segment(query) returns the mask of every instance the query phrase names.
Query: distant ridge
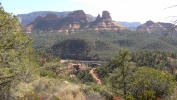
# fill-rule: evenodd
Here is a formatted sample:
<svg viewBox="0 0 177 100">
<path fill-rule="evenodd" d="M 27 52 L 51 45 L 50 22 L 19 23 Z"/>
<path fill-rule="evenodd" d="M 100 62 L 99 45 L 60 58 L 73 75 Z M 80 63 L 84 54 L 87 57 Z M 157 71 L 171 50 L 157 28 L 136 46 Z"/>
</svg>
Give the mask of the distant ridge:
<svg viewBox="0 0 177 100">
<path fill-rule="evenodd" d="M 141 23 L 139 22 L 130 22 L 122 21 L 118 21 L 118 23 L 127 28 L 131 30 L 136 30 L 137 27 L 141 25 Z"/>
<path fill-rule="evenodd" d="M 17 16 L 20 21 L 22 24 L 23 25 L 27 25 L 35 20 L 36 17 L 41 16 L 43 17 L 47 15 L 48 14 L 54 13 L 55 14 L 60 18 L 65 17 L 70 13 L 73 11 L 65 11 L 61 12 L 49 11 L 35 11 L 37 12 L 33 12 L 26 14 L 18 14 Z M 86 14 L 88 18 L 89 23 L 90 22 L 95 20 L 96 18 L 93 16 L 89 14 Z"/>
<path fill-rule="evenodd" d="M 112 19 L 109 12 L 107 11 L 103 11 L 102 16 L 98 15 L 95 21 L 90 22 L 88 17 L 83 10 L 77 10 L 72 12 L 71 12 L 66 16 L 58 17 L 58 15 L 54 13 L 50 13 L 45 16 L 37 16 L 34 21 L 29 24 L 25 27 L 24 28 L 24 32 L 27 33 L 31 33 L 32 30 L 37 30 L 53 32 L 57 32 L 62 33 L 60 32 L 67 33 L 73 33 L 79 31 L 89 30 L 100 31 L 106 31 L 104 30 L 111 31 L 116 31 L 124 29 L 126 29 L 126 28 L 114 21 Z"/>
<path fill-rule="evenodd" d="M 167 32 L 169 28 L 171 28 L 173 24 L 169 23 L 159 22 L 156 23 L 150 20 L 149 21 L 145 21 L 147 22 L 137 27 L 137 31 L 141 31 L 151 33 L 163 33 Z M 173 31 L 177 31 L 176 29 Z"/>
</svg>

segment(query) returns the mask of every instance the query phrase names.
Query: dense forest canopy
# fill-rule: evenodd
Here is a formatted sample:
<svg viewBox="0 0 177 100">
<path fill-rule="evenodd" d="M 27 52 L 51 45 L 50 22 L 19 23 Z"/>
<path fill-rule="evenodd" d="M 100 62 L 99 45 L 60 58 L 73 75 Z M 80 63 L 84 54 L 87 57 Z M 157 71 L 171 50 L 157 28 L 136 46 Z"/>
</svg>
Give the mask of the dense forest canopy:
<svg viewBox="0 0 177 100">
<path fill-rule="evenodd" d="M 46 32 L 32 31 L 34 32 L 28 35 L 34 39 L 33 43 L 33 47 L 36 49 L 44 50 L 49 53 L 55 55 L 53 56 L 58 56 L 62 58 L 63 59 L 78 59 L 82 60 L 86 59 L 95 60 L 106 60 L 111 59 L 118 50 L 123 49 L 127 49 L 133 52 L 137 52 L 146 50 L 151 51 L 160 51 L 171 52 L 176 53 L 177 50 L 176 45 L 177 43 L 176 34 L 173 34 L 173 39 L 172 37 L 169 41 L 170 35 L 165 38 L 164 37 L 163 39 L 164 35 L 160 33 L 153 34 L 155 33 L 150 34 L 145 32 L 134 31 L 128 30 L 117 31 L 119 32 L 109 31 L 104 31 L 100 32 L 92 31 L 85 31 L 67 35 L 63 33 L 54 33 Z M 81 43 L 72 43 L 72 41 L 83 41 L 82 43 L 86 43 L 85 47 L 78 49 L 74 49 Z M 68 46 L 69 44 L 73 46 L 69 47 Z"/>
</svg>

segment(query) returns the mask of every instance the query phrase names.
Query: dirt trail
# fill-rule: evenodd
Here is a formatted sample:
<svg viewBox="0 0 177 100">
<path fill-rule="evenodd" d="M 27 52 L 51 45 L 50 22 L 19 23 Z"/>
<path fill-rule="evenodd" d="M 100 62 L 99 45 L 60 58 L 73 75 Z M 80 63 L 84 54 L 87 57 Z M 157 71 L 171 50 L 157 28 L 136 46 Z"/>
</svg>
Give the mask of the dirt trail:
<svg viewBox="0 0 177 100">
<path fill-rule="evenodd" d="M 101 85 L 101 81 L 98 77 L 94 72 L 95 68 L 94 68 L 90 70 L 90 73 L 95 80 L 96 80 L 99 85 Z"/>
</svg>

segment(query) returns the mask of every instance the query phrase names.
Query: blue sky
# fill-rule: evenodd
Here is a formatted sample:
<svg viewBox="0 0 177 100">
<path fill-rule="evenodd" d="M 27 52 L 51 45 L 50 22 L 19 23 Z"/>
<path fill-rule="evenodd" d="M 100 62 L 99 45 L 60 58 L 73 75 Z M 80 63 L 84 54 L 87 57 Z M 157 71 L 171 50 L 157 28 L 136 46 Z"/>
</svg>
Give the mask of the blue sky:
<svg viewBox="0 0 177 100">
<path fill-rule="evenodd" d="M 102 11 L 106 10 L 110 12 L 111 15 L 113 20 L 118 21 L 125 21 L 132 22 L 137 21 L 143 23 L 147 21 L 147 20 L 151 20 L 157 22 L 170 22 L 174 20 L 171 18 L 165 19 L 169 16 L 177 16 L 177 7 L 166 9 L 165 8 L 172 6 L 177 5 L 177 0 L 1 0 L 2 6 L 4 7 L 5 11 L 15 14 L 19 14 L 28 13 L 36 11 L 58 11 L 60 12 L 65 11 L 84 10 L 85 13 L 95 16 L 102 13 Z"/>
</svg>

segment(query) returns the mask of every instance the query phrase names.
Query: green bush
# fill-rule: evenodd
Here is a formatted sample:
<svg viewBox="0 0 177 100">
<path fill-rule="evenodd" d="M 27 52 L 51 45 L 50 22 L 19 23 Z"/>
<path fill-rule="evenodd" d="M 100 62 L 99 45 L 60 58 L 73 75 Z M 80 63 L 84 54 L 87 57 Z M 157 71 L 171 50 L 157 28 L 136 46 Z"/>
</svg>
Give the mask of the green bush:
<svg viewBox="0 0 177 100">
<path fill-rule="evenodd" d="M 125 100 L 137 100 L 131 95 L 127 95 L 126 97 L 125 95 Z"/>
<path fill-rule="evenodd" d="M 60 100 L 58 97 L 54 96 L 50 99 L 53 100 Z"/>
<path fill-rule="evenodd" d="M 41 70 L 40 72 L 40 76 L 45 77 L 53 78 L 57 78 L 57 75 L 53 72 L 49 70 Z"/>
<path fill-rule="evenodd" d="M 89 73 L 90 69 L 86 69 L 88 70 L 80 71 L 80 72 L 76 74 L 76 76 L 80 81 L 81 79 L 81 82 L 85 83 L 94 82 L 95 82 L 95 81 L 91 74 Z"/>
<path fill-rule="evenodd" d="M 128 87 L 130 95 L 131 93 L 133 97 L 139 100 L 145 100 L 145 98 L 150 98 L 147 100 L 155 100 L 155 98 L 166 98 L 172 94 L 173 94 L 174 90 L 176 86 L 176 82 L 174 76 L 173 76 L 167 72 L 162 71 L 151 68 L 145 67 L 139 67 L 136 71 L 131 78 L 131 81 Z"/>
</svg>

